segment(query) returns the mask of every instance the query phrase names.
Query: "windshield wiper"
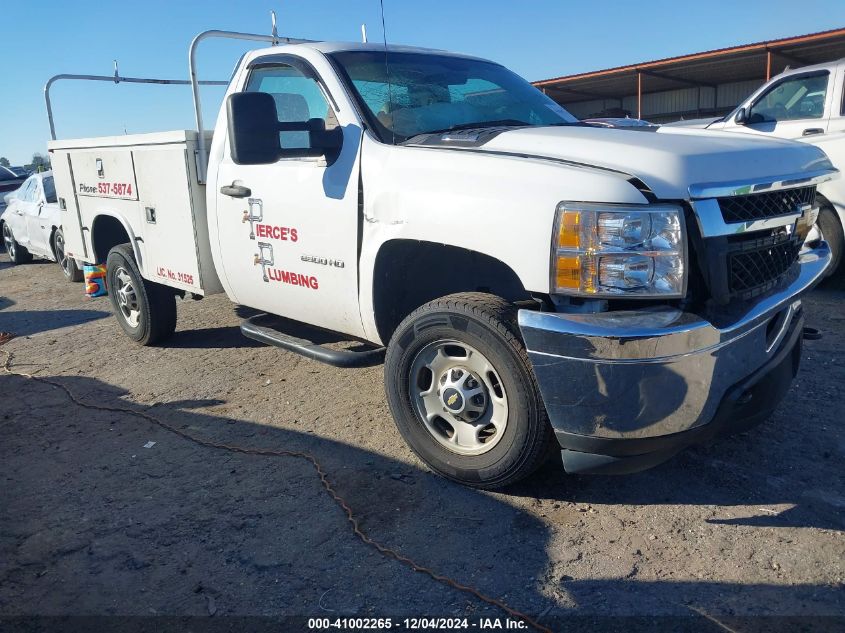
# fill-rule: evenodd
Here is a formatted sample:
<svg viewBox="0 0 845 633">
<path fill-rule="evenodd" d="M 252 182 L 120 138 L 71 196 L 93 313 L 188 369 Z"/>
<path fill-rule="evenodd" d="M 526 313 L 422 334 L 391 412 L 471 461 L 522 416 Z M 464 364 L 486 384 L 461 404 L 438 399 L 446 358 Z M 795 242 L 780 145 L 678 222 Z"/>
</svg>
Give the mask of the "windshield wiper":
<svg viewBox="0 0 845 633">
<path fill-rule="evenodd" d="M 437 129 L 419 133 L 403 141 L 405 144 L 421 137 L 447 133 L 460 130 L 481 129 L 496 127 L 530 126 L 532 124 L 523 121 L 512 119 L 497 120 L 458 124 L 442 129 Z"/>
</svg>

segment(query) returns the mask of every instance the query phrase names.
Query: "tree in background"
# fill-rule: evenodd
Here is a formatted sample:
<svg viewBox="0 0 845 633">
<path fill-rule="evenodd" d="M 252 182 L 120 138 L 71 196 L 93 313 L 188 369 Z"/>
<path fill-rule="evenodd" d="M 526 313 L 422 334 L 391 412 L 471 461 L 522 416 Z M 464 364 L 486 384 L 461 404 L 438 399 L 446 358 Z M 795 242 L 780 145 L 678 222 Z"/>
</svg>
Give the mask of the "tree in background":
<svg viewBox="0 0 845 633">
<path fill-rule="evenodd" d="M 51 168 L 49 158 L 37 152 L 33 154 L 32 161 L 31 165 L 28 166 L 29 169 L 34 172 L 40 172 L 48 170 Z"/>
<path fill-rule="evenodd" d="M 5 157 L 0 157 L 0 166 L 7 167 L 11 166 L 9 160 Z"/>
</svg>

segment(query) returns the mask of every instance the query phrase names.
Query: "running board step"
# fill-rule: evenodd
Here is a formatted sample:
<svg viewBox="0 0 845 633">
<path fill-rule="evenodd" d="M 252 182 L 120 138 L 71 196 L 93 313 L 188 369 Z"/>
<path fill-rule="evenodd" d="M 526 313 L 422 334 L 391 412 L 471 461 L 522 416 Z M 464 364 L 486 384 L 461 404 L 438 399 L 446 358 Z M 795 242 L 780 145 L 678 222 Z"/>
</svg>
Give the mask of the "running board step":
<svg viewBox="0 0 845 633">
<path fill-rule="evenodd" d="M 330 338 L 330 333 L 266 314 L 259 314 L 244 320 L 240 327 L 242 334 L 251 339 L 272 346 L 278 347 L 336 367 L 353 368 L 374 366 L 383 362 L 386 348 L 365 347 L 365 343 L 360 345 L 365 348 L 360 350 L 342 349 L 333 349 L 304 338 L 300 338 L 280 331 L 279 326 L 287 324 L 302 329 L 307 329 Z M 333 342 L 344 339 L 334 339 Z"/>
</svg>

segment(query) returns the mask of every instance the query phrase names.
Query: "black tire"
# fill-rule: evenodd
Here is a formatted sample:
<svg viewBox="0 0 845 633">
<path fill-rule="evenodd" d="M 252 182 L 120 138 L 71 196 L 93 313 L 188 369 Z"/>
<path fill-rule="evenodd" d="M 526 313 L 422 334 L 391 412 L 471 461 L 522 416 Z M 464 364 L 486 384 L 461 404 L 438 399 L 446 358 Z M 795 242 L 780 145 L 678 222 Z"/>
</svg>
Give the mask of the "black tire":
<svg viewBox="0 0 845 633">
<path fill-rule="evenodd" d="M 400 433 L 415 453 L 436 472 L 449 479 L 475 488 L 492 489 L 504 487 L 530 475 L 545 461 L 554 440 L 553 434 L 530 363 L 516 323 L 517 308 L 500 297 L 482 293 L 461 293 L 440 298 L 417 309 L 400 324 L 388 345 L 385 364 L 385 387 L 390 408 Z M 475 455 L 463 455 L 450 451 L 427 427 L 412 401 L 411 384 L 417 385 L 418 377 L 412 376 L 415 358 L 440 341 L 456 341 L 476 349 L 493 367 L 507 398 L 507 422 L 498 441 L 486 452 Z"/>
<path fill-rule="evenodd" d="M 820 209 L 817 223 L 824 240 L 828 242 L 831 250 L 832 258 L 831 264 L 825 276 L 830 276 L 834 274 L 841 262 L 845 245 L 845 236 L 843 236 L 843 228 L 838 216 L 833 208 L 826 206 Z"/>
<path fill-rule="evenodd" d="M 134 341 L 145 346 L 160 342 L 170 337 L 175 330 L 177 318 L 175 295 L 171 288 L 143 279 L 137 266 L 131 246 L 127 244 L 121 244 L 111 249 L 107 258 L 106 282 L 113 313 L 124 332 Z M 118 290 L 125 285 L 123 280 L 129 280 L 134 300 L 131 304 L 137 308 L 137 323 L 133 324 L 122 308 Z"/>
<path fill-rule="evenodd" d="M 32 260 L 32 255 L 22 246 L 16 242 L 11 228 L 5 221 L 2 225 L 2 235 L 4 246 L 7 251 L 12 263 L 18 265 L 26 263 Z"/>
<path fill-rule="evenodd" d="M 67 256 L 65 252 L 64 239 L 62 229 L 57 229 L 54 234 L 52 247 L 54 255 L 59 265 L 67 280 L 71 282 L 81 282 L 83 279 L 83 272 L 78 265 L 75 259 Z"/>
</svg>

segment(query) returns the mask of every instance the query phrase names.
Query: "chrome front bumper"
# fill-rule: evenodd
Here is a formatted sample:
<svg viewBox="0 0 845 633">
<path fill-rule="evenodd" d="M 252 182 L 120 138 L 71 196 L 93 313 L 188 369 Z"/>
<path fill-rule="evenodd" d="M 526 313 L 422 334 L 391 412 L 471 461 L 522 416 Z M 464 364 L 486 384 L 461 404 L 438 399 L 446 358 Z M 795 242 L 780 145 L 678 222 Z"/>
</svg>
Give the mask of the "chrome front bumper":
<svg viewBox="0 0 845 633">
<path fill-rule="evenodd" d="M 817 248 L 801 253 L 797 270 L 791 280 L 740 313 L 731 315 L 724 323 L 712 323 L 696 315 L 669 308 L 590 314 L 553 313 L 528 310 L 519 311 L 519 324 L 551 423 L 563 447 L 600 446 L 633 439 L 645 448 L 649 439 L 688 437 L 688 432 L 711 423 L 729 391 L 775 359 L 782 352 L 788 337 L 794 345 L 793 331 L 802 321 L 800 297 L 820 280 L 831 259 L 829 247 L 823 241 Z"/>
</svg>

